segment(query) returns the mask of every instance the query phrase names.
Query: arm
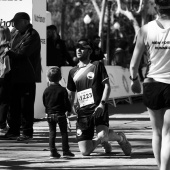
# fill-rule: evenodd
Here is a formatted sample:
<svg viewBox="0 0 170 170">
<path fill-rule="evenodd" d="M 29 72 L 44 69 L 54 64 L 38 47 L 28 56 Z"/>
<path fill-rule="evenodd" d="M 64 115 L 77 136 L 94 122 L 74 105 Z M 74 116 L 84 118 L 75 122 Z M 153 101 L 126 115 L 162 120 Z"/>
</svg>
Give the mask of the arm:
<svg viewBox="0 0 170 170">
<path fill-rule="evenodd" d="M 104 80 L 103 85 L 104 85 L 104 89 L 101 101 L 103 100 L 106 101 L 108 100 L 111 90 L 110 86 L 109 79 L 105 79 L 107 80 Z"/>
<path fill-rule="evenodd" d="M 71 109 L 73 113 L 73 114 L 77 115 L 77 113 L 75 111 L 74 106 L 75 92 L 73 92 L 67 89 L 69 102 L 71 105 Z M 70 115 L 67 111 L 66 113 L 67 123 L 68 129 L 71 133 L 71 126 L 70 119 L 69 121 L 68 115 Z"/>
<path fill-rule="evenodd" d="M 68 93 L 66 89 L 64 89 L 64 100 L 65 106 L 67 113 L 67 117 L 71 111 L 71 105 L 70 101 L 68 97 Z"/>
<path fill-rule="evenodd" d="M 46 100 L 45 93 L 46 89 L 43 93 L 42 97 L 44 108 L 45 106 L 45 111 L 46 115 L 45 113 L 46 117 L 45 115 L 46 119 L 48 116 L 46 108 Z"/>
<path fill-rule="evenodd" d="M 109 80 L 110 79 L 107 79 L 103 81 L 104 88 L 103 93 L 101 100 L 101 101 L 105 101 L 105 103 L 108 99 L 111 91 Z M 99 117 L 103 115 L 104 111 L 105 105 L 100 102 L 98 106 L 96 108 L 94 113 L 95 115 L 95 117 Z"/>
<path fill-rule="evenodd" d="M 26 58 L 30 56 L 34 53 L 36 52 L 34 51 L 40 50 L 41 46 L 40 38 L 38 33 L 34 30 L 28 30 L 28 32 L 24 36 L 21 41 L 20 44 L 19 42 L 16 48 L 12 48 L 9 52 L 7 52 L 10 57 L 16 59 Z"/>
<path fill-rule="evenodd" d="M 138 70 L 142 56 L 145 49 L 144 38 L 144 27 L 143 29 L 141 28 L 138 35 L 136 44 L 133 54 L 130 64 L 130 74 L 132 78 L 136 78 L 137 76 Z"/>
<path fill-rule="evenodd" d="M 46 89 L 45 89 L 42 96 L 42 99 L 44 107 L 46 108 Z"/>
<path fill-rule="evenodd" d="M 140 63 L 143 53 L 145 49 L 144 39 L 146 34 L 145 35 L 146 29 L 146 25 L 140 29 L 139 32 L 137 39 L 136 45 L 134 50 L 132 58 L 130 63 L 130 67 L 131 83 L 131 88 L 134 93 L 139 93 L 141 92 L 141 88 L 140 83 L 137 77 L 138 75 L 138 71 Z"/>
<path fill-rule="evenodd" d="M 67 89 L 68 93 L 68 97 L 70 101 L 71 107 L 73 114 L 77 115 L 77 114 L 74 107 L 75 94 L 76 93 Z"/>
</svg>

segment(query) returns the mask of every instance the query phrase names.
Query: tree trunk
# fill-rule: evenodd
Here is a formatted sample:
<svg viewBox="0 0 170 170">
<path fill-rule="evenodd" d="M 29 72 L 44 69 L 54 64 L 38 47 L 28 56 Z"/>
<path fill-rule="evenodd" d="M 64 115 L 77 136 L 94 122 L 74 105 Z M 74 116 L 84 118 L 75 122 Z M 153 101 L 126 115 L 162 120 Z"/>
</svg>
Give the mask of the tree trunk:
<svg viewBox="0 0 170 170">
<path fill-rule="evenodd" d="M 102 2 L 102 6 L 100 18 L 99 23 L 99 30 L 98 34 L 101 38 L 101 41 L 100 46 L 103 52 L 104 45 L 103 47 L 104 42 L 103 33 L 103 29 L 104 19 L 106 7 L 106 0 L 103 0 Z"/>
</svg>

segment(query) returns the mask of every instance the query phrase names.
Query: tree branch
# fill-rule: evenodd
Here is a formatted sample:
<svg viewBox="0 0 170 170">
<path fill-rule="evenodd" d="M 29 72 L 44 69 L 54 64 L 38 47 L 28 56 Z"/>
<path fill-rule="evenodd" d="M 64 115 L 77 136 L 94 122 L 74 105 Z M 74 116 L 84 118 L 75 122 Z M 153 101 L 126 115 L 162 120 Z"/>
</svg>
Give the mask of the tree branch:
<svg viewBox="0 0 170 170">
<path fill-rule="evenodd" d="M 102 0 L 102 3 L 101 14 L 99 18 L 100 19 L 99 22 L 99 36 L 101 36 L 103 28 L 104 18 L 106 6 L 106 0 Z"/>
<path fill-rule="evenodd" d="M 139 14 L 141 12 L 142 8 L 143 0 L 140 0 L 140 2 L 138 10 L 137 9 L 136 14 Z"/>
<path fill-rule="evenodd" d="M 117 9 L 116 13 L 119 14 L 120 13 L 126 16 L 129 20 L 133 21 L 133 23 L 132 21 L 135 32 L 135 37 L 136 39 L 136 35 L 137 35 L 140 28 L 138 23 L 134 16 L 133 16 L 132 12 L 130 12 L 126 7 L 126 10 L 122 10 L 121 5 L 121 4 L 120 0 L 116 0 L 117 2 Z"/>
<path fill-rule="evenodd" d="M 96 4 L 96 0 L 91 0 L 92 3 L 96 11 L 99 18 L 100 18 L 101 14 L 100 10 L 97 3 Z"/>
</svg>

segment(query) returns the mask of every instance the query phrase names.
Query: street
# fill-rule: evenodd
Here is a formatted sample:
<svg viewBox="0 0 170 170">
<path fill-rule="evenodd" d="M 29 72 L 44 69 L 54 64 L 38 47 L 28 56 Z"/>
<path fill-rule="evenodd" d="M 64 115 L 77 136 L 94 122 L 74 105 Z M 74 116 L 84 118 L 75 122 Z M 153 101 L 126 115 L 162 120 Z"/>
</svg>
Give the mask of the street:
<svg viewBox="0 0 170 170">
<path fill-rule="evenodd" d="M 152 131 L 151 129 L 149 116 L 146 110 L 141 101 L 136 101 L 132 104 L 124 103 L 118 103 L 116 108 L 110 105 L 109 109 L 110 117 L 110 127 L 116 131 L 124 131 L 132 146 L 132 156 L 124 156 L 124 155 L 117 142 L 111 142 L 113 149 L 112 153 L 108 154 L 104 153 L 100 145 L 96 148 L 94 152 L 89 156 L 82 156 L 79 151 L 77 143 L 75 137 L 75 116 L 71 117 L 72 132 L 69 132 L 70 150 L 77 155 L 73 158 L 69 158 L 51 159 L 49 157 L 50 152 L 48 146 L 48 125 L 46 121 L 39 121 L 34 123 L 34 139 L 26 143 L 22 142 L 18 142 L 13 140 L 0 140 L 0 169 L 3 170 L 19 169 L 26 170 L 28 169 L 33 170 L 51 170 L 55 169 L 62 170 L 60 169 L 87 170 L 92 170 L 96 169 L 105 170 L 157 170 L 156 163 L 153 154 L 151 144 Z M 61 136 L 59 131 L 57 128 L 57 134 L 56 145 L 60 154 L 62 154 L 61 141 Z"/>
</svg>

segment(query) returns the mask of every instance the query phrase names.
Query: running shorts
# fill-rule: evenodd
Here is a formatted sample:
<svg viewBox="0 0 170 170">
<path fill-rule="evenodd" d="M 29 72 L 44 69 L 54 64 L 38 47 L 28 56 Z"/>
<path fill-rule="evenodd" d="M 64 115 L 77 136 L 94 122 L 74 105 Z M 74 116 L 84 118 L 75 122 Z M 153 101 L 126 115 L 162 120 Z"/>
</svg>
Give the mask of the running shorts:
<svg viewBox="0 0 170 170">
<path fill-rule="evenodd" d="M 161 82 L 152 82 L 150 83 L 143 83 L 143 101 L 146 107 L 147 107 L 153 110 L 158 110 L 164 108 L 166 108 L 170 107 L 170 84 L 166 84 Z"/>
<path fill-rule="evenodd" d="M 78 142 L 81 141 L 88 140 L 92 140 L 94 135 L 94 131 L 95 127 L 99 126 L 100 125 L 104 125 L 108 127 L 109 127 L 109 120 L 108 107 L 106 104 L 103 116 L 96 118 L 95 119 L 94 115 L 84 115 L 80 117 L 78 116 L 77 122 L 76 125 L 76 137 Z"/>
</svg>

